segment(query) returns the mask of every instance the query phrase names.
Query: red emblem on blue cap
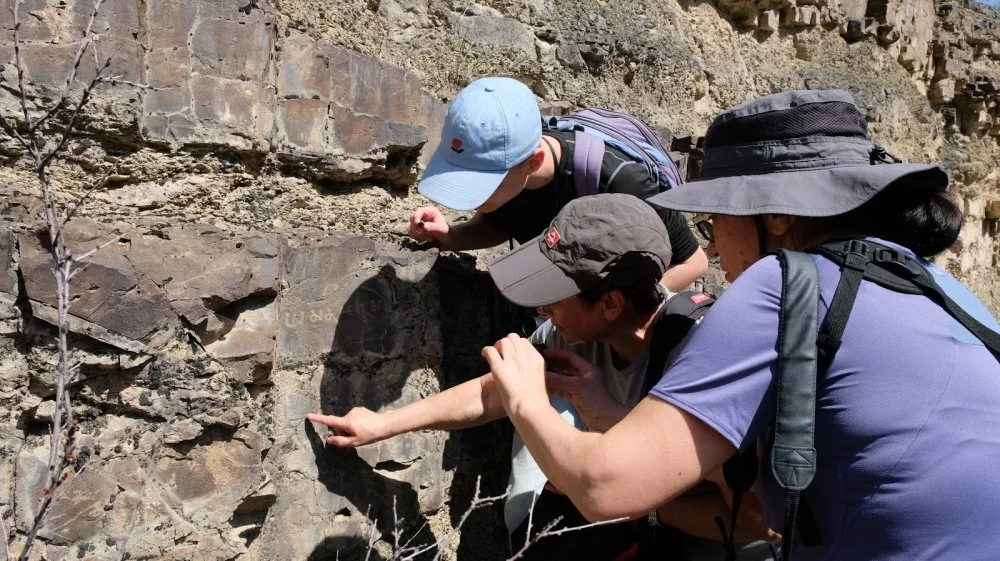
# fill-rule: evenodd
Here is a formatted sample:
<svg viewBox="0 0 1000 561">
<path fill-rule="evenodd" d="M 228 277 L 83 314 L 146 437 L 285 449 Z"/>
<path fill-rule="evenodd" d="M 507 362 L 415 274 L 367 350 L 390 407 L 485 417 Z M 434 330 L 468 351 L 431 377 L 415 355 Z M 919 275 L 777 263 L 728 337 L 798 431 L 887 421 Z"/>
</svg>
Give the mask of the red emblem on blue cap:
<svg viewBox="0 0 1000 561">
<path fill-rule="evenodd" d="M 451 149 L 457 153 L 461 153 L 465 150 L 462 148 L 462 141 L 458 138 L 453 138 L 451 142 Z"/>
<path fill-rule="evenodd" d="M 544 240 L 548 247 L 551 249 L 556 245 L 561 238 L 561 235 L 555 227 L 550 227 L 544 236 Z"/>
</svg>

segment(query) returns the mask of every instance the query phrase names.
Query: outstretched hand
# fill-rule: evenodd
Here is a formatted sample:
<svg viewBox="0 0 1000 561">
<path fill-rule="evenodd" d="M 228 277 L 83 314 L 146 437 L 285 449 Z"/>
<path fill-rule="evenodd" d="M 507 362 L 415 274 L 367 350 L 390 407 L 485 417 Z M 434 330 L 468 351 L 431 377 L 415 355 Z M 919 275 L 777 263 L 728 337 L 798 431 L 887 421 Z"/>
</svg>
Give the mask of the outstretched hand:
<svg viewBox="0 0 1000 561">
<path fill-rule="evenodd" d="M 522 404 L 529 400 L 539 400 L 548 404 L 548 397 L 545 384 L 545 363 L 542 357 L 529 340 L 512 333 L 500 340 L 495 345 L 485 347 L 482 352 L 489 364 L 500 394 L 504 408 L 508 415 L 514 417 Z"/>
<path fill-rule="evenodd" d="M 573 352 L 561 349 L 546 349 L 545 355 L 550 367 L 546 375 L 547 387 L 552 394 L 565 398 L 571 403 L 580 415 L 583 421 L 590 430 L 605 432 L 627 415 L 629 409 L 615 400 L 607 390 L 603 380 L 603 374 L 600 368 Z"/>
<path fill-rule="evenodd" d="M 326 415 L 311 413 L 306 416 L 309 421 L 323 424 L 330 428 L 334 434 L 326 438 L 326 443 L 339 447 L 356 447 L 380 441 L 390 436 L 386 422 L 383 416 L 363 407 L 355 407 L 343 416 Z"/>
<path fill-rule="evenodd" d="M 419 242 L 434 242 L 440 245 L 444 243 L 448 238 L 450 227 L 447 221 L 440 210 L 435 207 L 429 206 L 419 208 L 414 211 L 410 217 L 409 236 Z"/>
</svg>

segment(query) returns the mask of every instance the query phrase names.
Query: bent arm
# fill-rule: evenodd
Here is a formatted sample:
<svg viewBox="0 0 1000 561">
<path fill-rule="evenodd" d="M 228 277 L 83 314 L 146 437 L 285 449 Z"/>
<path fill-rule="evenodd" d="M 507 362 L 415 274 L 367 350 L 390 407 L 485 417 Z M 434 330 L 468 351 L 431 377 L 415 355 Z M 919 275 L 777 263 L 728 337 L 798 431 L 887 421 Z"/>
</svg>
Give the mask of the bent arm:
<svg viewBox="0 0 1000 561">
<path fill-rule="evenodd" d="M 588 520 L 608 520 L 620 517 L 638 517 L 672 500 L 704 478 L 734 453 L 735 449 L 726 439 L 703 422 L 680 409 L 656 398 L 648 397 L 608 432 L 603 434 L 581 432 L 563 422 L 553 409 L 540 400 L 524 401 L 511 411 L 512 421 L 540 467 L 553 484 L 567 495 Z"/>
<path fill-rule="evenodd" d="M 700 247 L 684 261 L 676 264 L 669 267 L 665 273 L 662 279 L 663 284 L 672 292 L 680 292 L 696 280 L 704 275 L 708 267 L 708 258 L 704 251 Z"/>
<path fill-rule="evenodd" d="M 440 244 L 441 249 L 457 251 L 487 248 L 499 245 L 509 238 L 509 234 L 496 226 L 480 212 L 476 212 L 468 221 L 451 224 L 447 239 Z"/>
</svg>

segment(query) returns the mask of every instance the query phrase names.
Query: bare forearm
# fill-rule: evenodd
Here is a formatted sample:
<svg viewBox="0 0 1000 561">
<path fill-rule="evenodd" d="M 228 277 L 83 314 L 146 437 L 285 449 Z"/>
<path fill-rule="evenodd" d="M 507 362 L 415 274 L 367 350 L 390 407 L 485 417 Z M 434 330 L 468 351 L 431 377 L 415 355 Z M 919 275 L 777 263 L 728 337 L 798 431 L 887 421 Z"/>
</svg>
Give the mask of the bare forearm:
<svg viewBox="0 0 1000 561">
<path fill-rule="evenodd" d="M 468 221 L 451 224 L 448 234 L 447 239 L 440 244 L 441 249 L 456 251 L 478 249 L 496 246 L 509 238 L 508 234 L 495 226 L 482 214 L 478 212 Z"/>
<path fill-rule="evenodd" d="M 390 436 L 421 429 L 445 430 L 456 430 L 481 425 L 505 416 L 501 401 L 496 389 L 492 374 L 487 374 L 439 393 L 420 400 L 398 409 L 383 413 L 386 417 Z"/>
<path fill-rule="evenodd" d="M 549 405 L 536 397 L 519 404 L 509 403 L 512 421 L 538 464 L 549 479 L 570 498 L 581 512 L 591 521 L 640 516 L 670 501 L 702 479 L 734 453 L 734 449 L 724 438 L 702 422 L 679 409 L 653 398 L 646 398 L 606 434 L 582 433 L 564 423 Z"/>
<path fill-rule="evenodd" d="M 678 292 L 683 290 L 696 280 L 706 273 L 708 265 L 707 257 L 703 250 L 699 248 L 685 261 L 672 266 L 668 268 L 663 277 L 662 282 L 667 288 L 673 292 Z"/>
</svg>

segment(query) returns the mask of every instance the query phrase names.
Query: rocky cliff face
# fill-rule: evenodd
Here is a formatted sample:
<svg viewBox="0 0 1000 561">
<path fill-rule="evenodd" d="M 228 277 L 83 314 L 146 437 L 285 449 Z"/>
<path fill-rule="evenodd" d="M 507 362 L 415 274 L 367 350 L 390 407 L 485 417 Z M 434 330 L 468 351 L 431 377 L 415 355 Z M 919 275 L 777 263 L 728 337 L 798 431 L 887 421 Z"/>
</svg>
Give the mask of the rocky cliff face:
<svg viewBox="0 0 1000 561">
<path fill-rule="evenodd" d="M 410 186 L 434 144 L 447 99 L 474 78 L 488 74 L 512 75 L 530 84 L 549 113 L 594 103 L 630 110 L 674 136 L 674 148 L 691 151 L 715 112 L 753 97 L 791 88 L 846 87 L 866 111 L 874 139 L 905 159 L 943 161 L 968 217 L 959 243 L 940 260 L 1000 312 L 998 175 L 1000 20 L 993 11 L 964 1 L 840 0 L 688 0 L 614 2 L 379 0 L 107 0 L 95 27 L 97 58 L 85 57 L 84 80 L 109 56 L 111 74 L 152 88 L 100 87 L 53 178 L 64 204 L 85 193 L 98 176 L 108 181 L 84 201 L 69 233 L 72 247 L 82 251 L 116 238 L 74 282 L 71 326 L 74 357 L 81 371 L 77 394 L 82 470 L 61 487 L 37 554 L 49 559 L 112 559 L 125 548 L 133 559 L 290 559 L 361 558 L 376 519 L 378 532 L 390 530 L 394 505 L 408 532 L 427 524 L 421 540 L 444 535 L 469 503 L 477 473 L 492 492 L 504 488 L 507 427 L 494 426 L 452 435 L 428 431 L 356 451 L 327 450 L 302 416 L 309 411 L 345 412 L 352 406 L 393 407 L 482 373 L 479 348 L 511 326 L 510 314 L 480 271 L 490 252 L 453 257 L 408 245 L 398 232 L 419 200 Z M 39 234 L 39 203 L 28 165 L 12 139 L 0 135 L 0 493 L 0 511 L 8 527 L 22 533 L 30 523 L 45 459 L 47 422 L 52 414 L 53 284 Z M 88 0 L 28 0 L 23 4 L 22 53 L 35 111 L 60 92 L 91 5 Z M 505 559 L 500 513 L 484 510 L 472 518 L 455 550 L 462 559 Z M 11 41 L 0 42 L 0 112 L 18 114 Z M 0 0 L 0 25 L 9 39 L 11 0 Z"/>
</svg>

